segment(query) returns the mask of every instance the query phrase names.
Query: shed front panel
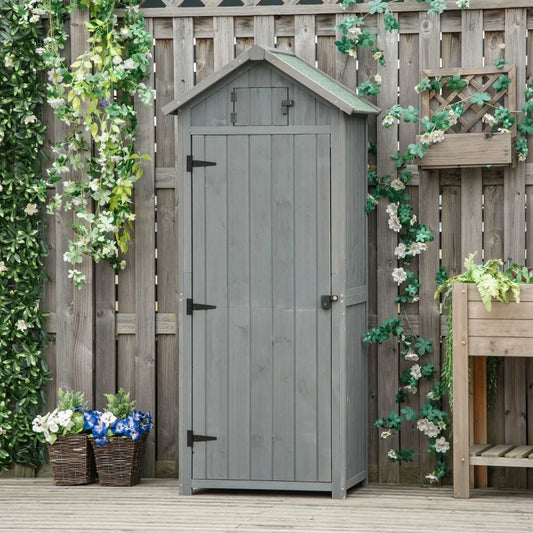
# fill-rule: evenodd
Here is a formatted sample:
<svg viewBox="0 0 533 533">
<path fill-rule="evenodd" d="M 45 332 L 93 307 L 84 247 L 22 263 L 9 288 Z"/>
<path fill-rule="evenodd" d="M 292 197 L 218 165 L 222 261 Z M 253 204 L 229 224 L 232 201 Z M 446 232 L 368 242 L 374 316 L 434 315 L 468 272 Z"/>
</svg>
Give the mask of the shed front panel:
<svg viewBox="0 0 533 533">
<path fill-rule="evenodd" d="M 194 302 L 216 305 L 216 309 L 194 311 L 192 322 L 192 428 L 195 434 L 213 436 L 216 440 L 194 443 L 192 459 L 192 480 L 245 480 L 331 482 L 331 313 L 320 308 L 320 295 L 331 293 L 330 254 L 330 134 L 304 134 L 230 135 L 193 135 L 191 139 L 193 159 L 212 161 L 217 165 L 192 169 L 192 295 Z"/>
</svg>

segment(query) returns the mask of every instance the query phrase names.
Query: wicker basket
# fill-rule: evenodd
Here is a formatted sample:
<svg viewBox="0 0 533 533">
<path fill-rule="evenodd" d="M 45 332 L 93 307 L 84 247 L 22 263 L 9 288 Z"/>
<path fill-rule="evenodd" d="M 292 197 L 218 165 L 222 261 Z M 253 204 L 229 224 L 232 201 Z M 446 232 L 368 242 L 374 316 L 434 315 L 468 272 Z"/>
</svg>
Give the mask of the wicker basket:
<svg viewBox="0 0 533 533">
<path fill-rule="evenodd" d="M 96 472 L 93 452 L 86 434 L 78 434 L 74 435 L 59 435 L 53 445 L 48 443 L 48 452 L 53 474 L 54 481 L 56 485 L 79 485 L 92 483 L 95 480 Z"/>
<path fill-rule="evenodd" d="M 120 437 L 111 437 L 109 442 L 103 446 L 99 446 L 91 439 L 91 444 L 93 448 L 96 462 L 96 466 L 100 484 L 104 486 L 132 486 L 138 484 L 140 481 L 143 465 L 147 434 L 144 434 L 137 440 Z"/>
</svg>

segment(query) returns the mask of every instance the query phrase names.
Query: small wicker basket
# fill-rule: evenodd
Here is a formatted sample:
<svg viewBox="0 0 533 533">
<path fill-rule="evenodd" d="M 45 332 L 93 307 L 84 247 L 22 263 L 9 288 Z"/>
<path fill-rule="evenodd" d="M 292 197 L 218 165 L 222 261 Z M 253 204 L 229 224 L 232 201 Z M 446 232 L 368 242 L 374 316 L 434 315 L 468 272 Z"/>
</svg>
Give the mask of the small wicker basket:
<svg viewBox="0 0 533 533">
<path fill-rule="evenodd" d="M 91 443 L 94 453 L 96 462 L 96 466 L 100 484 L 104 486 L 133 486 L 140 482 L 143 466 L 147 435 L 145 434 L 136 440 L 120 437 L 111 437 L 109 442 L 103 446 L 99 446 L 91 438 Z"/>
<path fill-rule="evenodd" d="M 93 453 L 87 434 L 76 434 L 74 435 L 59 435 L 54 443 L 47 445 L 49 457 L 55 484 L 63 486 L 88 484 L 94 482 L 96 476 L 96 472 Z"/>
</svg>

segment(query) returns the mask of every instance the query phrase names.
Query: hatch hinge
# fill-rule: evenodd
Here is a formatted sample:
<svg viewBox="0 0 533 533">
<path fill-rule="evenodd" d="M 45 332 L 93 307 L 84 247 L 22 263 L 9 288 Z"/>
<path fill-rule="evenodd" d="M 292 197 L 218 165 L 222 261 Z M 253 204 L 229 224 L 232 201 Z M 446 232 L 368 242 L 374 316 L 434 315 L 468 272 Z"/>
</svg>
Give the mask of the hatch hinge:
<svg viewBox="0 0 533 533">
<path fill-rule="evenodd" d="M 233 89 L 230 94 L 230 101 L 232 102 L 236 102 L 237 100 L 237 89 Z"/>
<path fill-rule="evenodd" d="M 202 304 L 196 303 L 190 298 L 186 300 L 186 314 L 188 315 L 192 315 L 193 311 L 205 310 L 216 309 L 216 305 Z"/>
<path fill-rule="evenodd" d="M 193 447 L 194 442 L 201 442 L 212 441 L 217 440 L 217 437 L 213 436 L 203 435 L 194 434 L 193 430 L 188 430 L 187 433 L 187 446 L 189 447 Z"/>
<path fill-rule="evenodd" d="M 287 115 L 288 113 L 288 108 L 294 106 L 294 101 L 293 99 L 289 99 L 287 100 L 283 100 L 281 104 L 282 106 L 282 115 Z"/>
<path fill-rule="evenodd" d="M 192 168 L 195 167 L 199 167 L 216 166 L 216 162 L 209 161 L 195 160 L 193 159 L 192 155 L 188 155 L 186 158 L 186 171 L 188 172 L 192 172 Z"/>
<path fill-rule="evenodd" d="M 230 120 L 233 125 L 235 125 L 237 121 L 237 113 L 235 112 L 231 112 L 230 115 Z"/>
</svg>

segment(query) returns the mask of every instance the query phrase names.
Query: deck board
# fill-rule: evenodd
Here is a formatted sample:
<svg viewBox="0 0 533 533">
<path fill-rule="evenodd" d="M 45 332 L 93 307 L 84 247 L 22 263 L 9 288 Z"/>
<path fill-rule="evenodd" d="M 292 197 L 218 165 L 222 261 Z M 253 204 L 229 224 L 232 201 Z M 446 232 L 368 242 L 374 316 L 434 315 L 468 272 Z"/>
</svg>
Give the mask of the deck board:
<svg viewBox="0 0 533 533">
<path fill-rule="evenodd" d="M 138 486 L 121 488 L 93 485 L 78 487 L 55 487 L 50 479 L 0 479 L 0 532 L 99 532 L 104 531 L 121 532 L 255 532 L 348 532 L 383 533 L 396 532 L 422 533 L 433 532 L 500 533 L 507 530 L 516 533 L 532 532 L 533 526 L 532 492 L 483 489 L 473 490 L 469 500 L 453 499 L 451 487 L 426 488 L 374 485 L 352 489 L 345 500 L 332 500 L 328 494 L 230 491 L 203 491 L 191 496 L 179 496 L 176 480 L 144 480 Z"/>
</svg>

